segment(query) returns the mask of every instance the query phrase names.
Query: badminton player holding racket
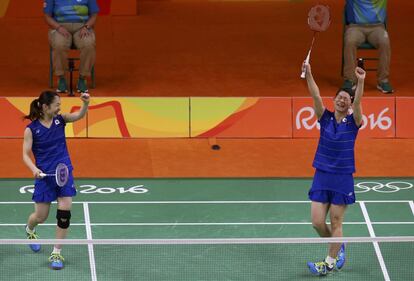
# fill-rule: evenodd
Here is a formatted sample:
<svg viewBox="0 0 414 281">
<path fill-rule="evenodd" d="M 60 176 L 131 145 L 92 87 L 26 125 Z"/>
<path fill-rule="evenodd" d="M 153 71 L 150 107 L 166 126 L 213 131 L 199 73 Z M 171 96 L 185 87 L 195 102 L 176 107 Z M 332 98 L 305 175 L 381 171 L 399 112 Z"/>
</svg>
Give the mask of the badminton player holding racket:
<svg viewBox="0 0 414 281">
<path fill-rule="evenodd" d="M 73 169 L 66 144 L 65 129 L 66 122 L 74 122 L 84 117 L 88 109 L 89 101 L 89 94 L 82 94 L 81 97 L 83 104 L 80 110 L 76 112 L 67 114 L 60 114 L 60 98 L 58 94 L 52 91 L 43 91 L 39 97 L 31 102 L 29 115 L 23 117 L 32 121 L 26 128 L 24 132 L 23 153 L 23 161 L 32 172 L 35 178 L 35 187 L 33 196 L 33 200 L 35 204 L 35 211 L 29 216 L 26 228 L 27 235 L 29 239 L 38 239 L 35 228 L 39 223 L 43 223 L 48 217 L 51 202 L 57 200 L 58 206 L 56 217 L 57 218 L 56 239 L 65 239 L 70 223 L 72 199 L 76 194 L 72 173 Z M 66 184 L 59 188 L 54 177 L 42 177 L 41 173 L 49 173 L 54 172 L 59 163 L 65 164 L 69 169 L 69 177 Z M 49 260 L 51 269 L 62 269 L 64 259 L 60 253 L 61 249 L 61 245 L 55 245 Z M 31 244 L 30 247 L 34 252 L 40 251 L 40 244 Z M 30 156 L 32 151 L 36 163 L 34 164 Z"/>
<path fill-rule="evenodd" d="M 325 108 L 318 89 L 311 72 L 311 66 L 305 62 L 304 66 L 306 70 L 306 80 L 310 94 L 313 99 L 314 109 L 320 125 L 320 136 L 318 146 L 312 166 L 316 169 L 309 197 L 311 201 L 311 214 L 313 226 L 321 237 L 343 237 L 342 226 L 345 212 L 348 205 L 355 203 L 354 182 L 353 175 L 355 171 L 354 148 L 357 135 L 362 123 L 362 111 L 361 100 L 364 89 L 365 70 L 358 67 L 354 71 L 358 81 L 355 93 L 350 89 L 339 89 L 334 99 L 334 111 L 332 112 Z M 317 275 L 325 275 L 335 269 L 340 270 L 345 264 L 345 245 L 338 243 L 331 243 L 325 260 L 318 262 L 307 262 L 310 272 Z M 329 227 L 326 223 L 326 219 L 329 212 L 331 223 Z"/>
</svg>

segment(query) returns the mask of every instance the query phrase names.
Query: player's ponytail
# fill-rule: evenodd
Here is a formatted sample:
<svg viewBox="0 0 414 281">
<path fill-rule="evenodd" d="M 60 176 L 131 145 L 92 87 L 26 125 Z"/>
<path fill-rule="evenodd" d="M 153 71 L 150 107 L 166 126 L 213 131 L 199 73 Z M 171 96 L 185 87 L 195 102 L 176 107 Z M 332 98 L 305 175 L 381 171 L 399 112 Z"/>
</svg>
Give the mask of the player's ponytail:
<svg viewBox="0 0 414 281">
<path fill-rule="evenodd" d="M 30 105 L 30 111 L 29 115 L 24 116 L 24 119 L 28 119 L 32 121 L 38 119 L 42 114 L 42 108 L 40 104 L 39 99 L 37 98 L 32 101 Z"/>
<path fill-rule="evenodd" d="M 52 91 L 45 91 L 40 94 L 39 98 L 33 100 L 30 105 L 30 110 L 29 114 L 23 117 L 24 119 L 28 119 L 32 121 L 41 118 L 43 114 L 43 104 L 47 105 L 48 106 L 53 102 L 54 98 L 59 95 L 56 92 Z"/>
</svg>

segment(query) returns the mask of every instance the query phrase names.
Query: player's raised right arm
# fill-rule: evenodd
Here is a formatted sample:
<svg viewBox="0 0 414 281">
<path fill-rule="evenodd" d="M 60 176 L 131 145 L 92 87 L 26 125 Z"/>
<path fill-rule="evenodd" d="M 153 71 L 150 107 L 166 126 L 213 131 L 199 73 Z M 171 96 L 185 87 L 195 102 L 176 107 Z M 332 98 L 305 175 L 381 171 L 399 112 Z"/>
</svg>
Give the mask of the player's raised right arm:
<svg viewBox="0 0 414 281">
<path fill-rule="evenodd" d="M 306 72 L 306 76 L 305 76 L 310 94 L 313 100 L 314 105 L 314 109 L 318 120 L 320 119 L 325 109 L 322 99 L 320 95 L 319 89 L 313 77 L 310 64 L 306 63 L 305 64 Z"/>
<path fill-rule="evenodd" d="M 87 112 L 90 100 L 90 98 L 89 94 L 85 93 L 82 93 L 80 97 L 83 102 L 82 106 L 81 106 L 80 110 L 72 113 L 62 114 L 62 116 L 66 122 L 74 122 L 83 118 Z"/>
</svg>

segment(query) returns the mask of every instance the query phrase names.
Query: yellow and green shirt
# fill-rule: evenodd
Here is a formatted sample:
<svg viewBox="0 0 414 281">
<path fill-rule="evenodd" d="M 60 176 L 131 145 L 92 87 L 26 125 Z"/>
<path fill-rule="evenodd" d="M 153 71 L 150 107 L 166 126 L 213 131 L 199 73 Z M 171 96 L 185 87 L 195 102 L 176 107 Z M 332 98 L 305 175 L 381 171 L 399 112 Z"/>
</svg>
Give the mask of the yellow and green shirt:
<svg viewBox="0 0 414 281">
<path fill-rule="evenodd" d="M 96 14 L 99 12 L 99 8 L 95 0 L 44 0 L 44 13 L 52 16 L 56 21 L 61 23 L 72 22 L 86 22 L 92 14 Z"/>
<path fill-rule="evenodd" d="M 346 24 L 370 24 L 385 23 L 387 14 L 386 12 L 387 0 L 346 0 L 345 10 L 346 16 Z"/>
</svg>

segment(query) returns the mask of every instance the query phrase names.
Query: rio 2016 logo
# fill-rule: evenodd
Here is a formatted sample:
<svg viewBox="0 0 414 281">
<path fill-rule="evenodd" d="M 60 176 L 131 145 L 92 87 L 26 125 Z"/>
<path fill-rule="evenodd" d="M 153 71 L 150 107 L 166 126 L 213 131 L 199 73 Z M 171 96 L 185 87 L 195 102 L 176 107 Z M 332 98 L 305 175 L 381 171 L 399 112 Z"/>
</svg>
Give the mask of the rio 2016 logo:
<svg viewBox="0 0 414 281">
<path fill-rule="evenodd" d="M 77 187 L 77 191 L 80 193 L 85 194 L 109 194 L 118 193 L 123 194 L 127 193 L 138 194 L 143 194 L 148 192 L 148 189 L 146 188 L 142 185 L 137 185 L 130 187 L 98 187 L 94 185 L 86 184 L 88 185 L 81 185 Z M 22 186 L 19 190 L 20 194 L 33 193 L 34 191 L 34 185 L 25 185 L 27 186 Z"/>
<path fill-rule="evenodd" d="M 367 127 L 371 130 L 373 130 L 378 127 L 378 129 L 385 131 L 391 128 L 393 122 L 391 117 L 386 115 L 390 108 L 386 107 L 376 116 L 374 113 L 367 115 L 369 116 L 363 115 L 363 122 L 361 130 Z M 303 107 L 297 112 L 295 120 L 295 126 L 297 130 L 303 129 L 307 130 L 311 130 L 316 127 L 319 131 L 320 126 L 316 119 L 314 109 L 311 107 Z"/>
</svg>

